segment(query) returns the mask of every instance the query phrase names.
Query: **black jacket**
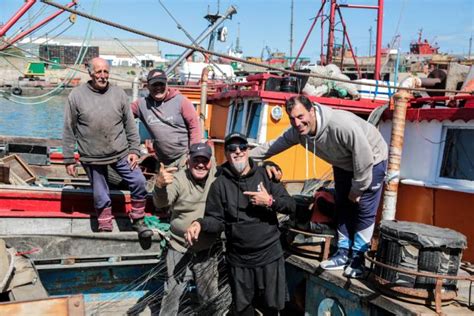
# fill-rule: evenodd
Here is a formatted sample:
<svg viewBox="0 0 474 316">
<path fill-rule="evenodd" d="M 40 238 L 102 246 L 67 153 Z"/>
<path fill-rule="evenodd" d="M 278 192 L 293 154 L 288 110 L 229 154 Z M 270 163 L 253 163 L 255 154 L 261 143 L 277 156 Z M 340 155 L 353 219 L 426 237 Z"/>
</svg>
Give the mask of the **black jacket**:
<svg viewBox="0 0 474 316">
<path fill-rule="evenodd" d="M 230 264 L 236 266 L 258 266 L 267 264 L 277 259 L 283 255 L 283 251 L 279 239 L 278 221 L 276 212 L 287 214 L 294 213 L 296 207 L 295 202 L 285 189 L 281 183 L 272 182 L 268 177 L 264 168 L 258 166 L 250 159 L 251 170 L 245 176 L 238 176 L 232 170 L 228 162 L 222 165 L 222 172 L 212 184 L 207 198 L 204 218 L 199 220 L 203 231 L 211 233 L 218 233 L 225 231 L 227 242 L 227 256 Z M 247 196 L 242 193 L 246 191 L 257 191 L 261 181 L 265 188 L 274 200 L 271 208 L 251 205 Z"/>
</svg>

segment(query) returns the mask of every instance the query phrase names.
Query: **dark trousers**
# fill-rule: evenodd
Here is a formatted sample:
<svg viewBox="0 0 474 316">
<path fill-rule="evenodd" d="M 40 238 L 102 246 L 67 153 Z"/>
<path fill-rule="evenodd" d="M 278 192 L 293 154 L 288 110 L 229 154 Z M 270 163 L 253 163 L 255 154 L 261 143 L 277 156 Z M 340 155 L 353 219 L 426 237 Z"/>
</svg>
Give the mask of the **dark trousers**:
<svg viewBox="0 0 474 316">
<path fill-rule="evenodd" d="M 83 165 L 89 177 L 92 186 L 94 199 L 94 205 L 96 210 L 99 211 L 103 209 L 111 207 L 111 200 L 109 194 L 109 187 L 107 181 L 108 176 L 107 165 L 99 165 L 83 163 Z M 128 184 L 132 200 L 145 200 L 147 193 L 145 185 L 146 181 L 141 171 L 138 167 L 132 170 L 131 169 L 126 156 L 118 161 L 109 165 L 128 183 Z"/>
<path fill-rule="evenodd" d="M 218 285 L 218 256 L 222 251 L 221 247 L 215 245 L 209 249 L 201 251 L 197 253 L 188 252 L 184 253 L 179 252 L 170 247 L 166 255 L 167 277 L 164 288 L 164 295 L 161 304 L 160 315 L 167 316 L 178 315 L 180 301 L 187 288 L 189 281 L 194 280 L 200 304 L 203 305 L 211 301 L 216 298 L 219 292 Z M 209 316 L 213 315 L 219 311 L 213 309 L 213 306 L 209 306 Z"/>
<path fill-rule="evenodd" d="M 278 311 L 283 309 L 288 296 L 286 284 L 285 267 L 285 261 L 283 257 L 263 266 L 253 267 L 242 267 L 230 266 L 230 280 L 233 302 L 233 307 L 232 314 L 236 316 L 254 316 L 256 306 L 262 309 L 264 315 L 278 315 Z"/>
<path fill-rule="evenodd" d="M 383 161 L 373 166 L 372 173 L 372 181 L 370 187 L 361 195 L 359 203 L 354 203 L 347 199 L 352 185 L 353 173 L 333 166 L 336 194 L 336 206 L 338 238 L 338 248 L 362 252 L 367 251 L 369 247 L 374 228 L 376 214 L 380 201 L 387 164 L 387 161 Z"/>
</svg>

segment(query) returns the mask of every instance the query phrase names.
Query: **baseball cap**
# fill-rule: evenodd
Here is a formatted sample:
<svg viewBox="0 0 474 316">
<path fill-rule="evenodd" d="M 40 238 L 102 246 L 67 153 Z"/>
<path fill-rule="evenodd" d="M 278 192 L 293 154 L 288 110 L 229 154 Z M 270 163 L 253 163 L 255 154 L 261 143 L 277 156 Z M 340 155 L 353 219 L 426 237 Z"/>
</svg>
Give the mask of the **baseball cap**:
<svg viewBox="0 0 474 316">
<path fill-rule="evenodd" d="M 248 144 L 247 137 L 243 134 L 236 132 L 229 134 L 225 137 L 224 142 L 224 146 L 226 146 L 233 140 L 237 139 L 243 142 L 243 143 Z"/>
<path fill-rule="evenodd" d="M 212 155 L 212 150 L 210 146 L 206 143 L 196 143 L 198 144 L 193 144 L 190 146 L 190 150 L 189 152 L 190 158 L 200 157 L 204 157 L 208 159 L 210 159 Z"/>
<path fill-rule="evenodd" d="M 150 71 L 147 76 L 147 81 L 149 85 L 160 82 L 163 83 L 167 83 L 168 78 L 167 77 L 166 73 L 163 71 L 158 69 L 154 69 Z"/>
</svg>

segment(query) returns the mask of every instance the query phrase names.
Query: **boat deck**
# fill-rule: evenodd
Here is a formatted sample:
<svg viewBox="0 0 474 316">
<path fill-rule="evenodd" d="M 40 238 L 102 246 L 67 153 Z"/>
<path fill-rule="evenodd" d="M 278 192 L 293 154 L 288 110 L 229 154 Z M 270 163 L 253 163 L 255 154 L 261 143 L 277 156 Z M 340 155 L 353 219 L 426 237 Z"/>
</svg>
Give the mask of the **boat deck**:
<svg viewBox="0 0 474 316">
<path fill-rule="evenodd" d="M 370 282 L 371 277 L 370 273 L 366 279 L 359 280 L 343 277 L 342 271 L 328 271 L 324 270 L 319 267 L 320 260 L 300 256 L 295 254 L 289 254 L 286 259 L 287 267 L 288 279 L 293 281 L 299 279 L 291 276 L 295 273 L 306 280 L 306 292 L 305 315 L 320 315 L 323 309 L 333 304 L 328 302 L 329 299 L 336 297 L 335 301 L 344 309 L 346 315 L 385 315 L 389 314 L 398 315 L 436 315 L 435 308 L 419 304 L 411 303 L 384 295 L 376 288 L 375 284 Z M 442 306 L 442 312 L 446 315 L 472 315 L 474 311 L 473 306 L 469 307 L 469 281 L 458 282 L 458 296 L 451 304 Z M 467 274 L 467 272 L 460 270 L 459 274 Z"/>
</svg>

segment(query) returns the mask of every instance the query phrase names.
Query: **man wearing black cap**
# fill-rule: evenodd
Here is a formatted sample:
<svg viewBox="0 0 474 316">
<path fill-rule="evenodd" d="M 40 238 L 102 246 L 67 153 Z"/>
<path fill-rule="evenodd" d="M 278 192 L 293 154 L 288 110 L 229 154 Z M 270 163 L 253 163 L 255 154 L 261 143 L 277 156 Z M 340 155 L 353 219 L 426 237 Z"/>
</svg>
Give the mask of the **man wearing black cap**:
<svg viewBox="0 0 474 316">
<path fill-rule="evenodd" d="M 286 297 L 286 285 L 283 252 L 279 237 L 277 212 L 288 214 L 293 213 L 296 207 L 294 201 L 289 195 L 281 183 L 272 182 L 268 177 L 265 168 L 257 166 L 249 156 L 248 142 L 245 136 L 239 133 L 232 133 L 225 138 L 225 155 L 227 162 L 222 165 L 222 172 L 216 179 L 209 190 L 204 217 L 193 222 L 186 232 L 186 240 L 192 245 L 201 238 L 202 233 L 218 233 L 225 231 L 227 242 L 227 258 L 230 268 L 230 282 L 233 298 L 233 312 L 238 315 L 254 315 L 255 301 L 261 299 L 265 315 L 277 315 L 279 310 L 284 308 Z"/>
<path fill-rule="evenodd" d="M 211 147 L 206 143 L 191 144 L 186 168 L 176 172 L 176 167 L 165 168 L 162 162 L 159 174 L 156 179 L 153 195 L 155 206 L 159 208 L 171 206 L 171 238 L 166 259 L 168 274 L 160 315 L 177 315 L 178 311 L 180 298 L 188 283 L 193 278 L 196 284 L 198 296 L 201 304 L 211 301 L 217 297 L 218 291 L 218 278 L 217 270 L 218 254 L 221 248 L 216 243 L 217 234 L 201 234 L 199 241 L 189 247 L 185 239 L 186 230 L 192 222 L 204 215 L 205 203 L 211 184 L 215 179 L 216 169 L 212 155 Z"/>
<path fill-rule="evenodd" d="M 193 104 L 176 89 L 168 87 L 168 82 L 166 73 L 157 69 L 150 71 L 147 77 L 147 87 L 149 91 L 149 95 L 135 100 L 131 105 L 134 116 L 139 118 L 143 123 L 153 140 L 153 147 L 160 162 L 167 166 L 176 166 L 180 168 L 184 166 L 185 162 L 185 155 L 188 151 L 190 145 L 200 142 L 202 137 L 199 123 L 199 119 Z"/>
</svg>

